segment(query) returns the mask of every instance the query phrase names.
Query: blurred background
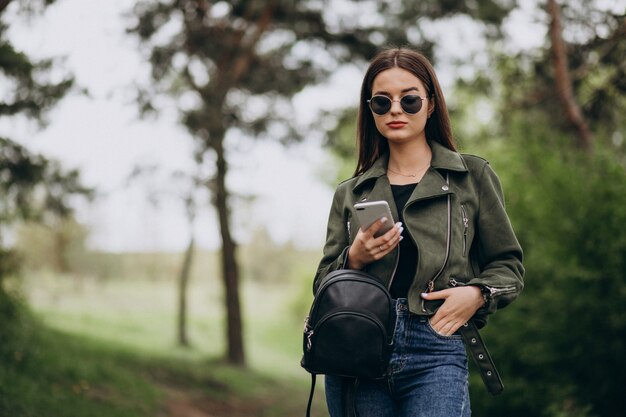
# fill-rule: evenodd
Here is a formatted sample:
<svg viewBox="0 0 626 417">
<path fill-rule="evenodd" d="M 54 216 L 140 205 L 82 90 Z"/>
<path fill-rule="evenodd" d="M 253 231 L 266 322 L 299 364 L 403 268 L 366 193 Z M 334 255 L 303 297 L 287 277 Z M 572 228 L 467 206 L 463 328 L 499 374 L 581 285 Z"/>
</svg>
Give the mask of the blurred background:
<svg viewBox="0 0 626 417">
<path fill-rule="evenodd" d="M 303 321 L 312 300 L 312 279 L 321 254 L 332 195 L 337 182 L 350 177 L 355 167 L 355 122 L 360 83 L 369 59 L 382 47 L 412 45 L 431 58 L 442 83 L 460 150 L 487 158 L 503 181 L 508 211 L 525 252 L 526 288 L 517 303 L 493 316 L 483 334 L 506 385 L 503 395 L 489 397 L 476 371 L 471 377 L 472 408 L 476 416 L 600 417 L 622 415 L 626 405 L 626 143 L 626 0 L 427 0 L 278 0 L 262 1 L 0 0 L 0 416 L 184 416 L 195 417 L 304 415 L 310 376 L 299 367 Z M 322 387 L 318 388 L 313 415 L 326 416 Z"/>
</svg>

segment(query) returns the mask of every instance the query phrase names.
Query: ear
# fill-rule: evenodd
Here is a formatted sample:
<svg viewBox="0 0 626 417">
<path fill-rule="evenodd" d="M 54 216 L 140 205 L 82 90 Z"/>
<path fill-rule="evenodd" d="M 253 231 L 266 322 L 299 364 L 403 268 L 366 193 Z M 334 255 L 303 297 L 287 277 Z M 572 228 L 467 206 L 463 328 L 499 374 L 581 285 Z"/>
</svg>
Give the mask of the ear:
<svg viewBox="0 0 626 417">
<path fill-rule="evenodd" d="M 430 118 L 435 109 L 435 100 L 434 95 L 432 98 L 428 100 L 429 103 L 427 117 Z"/>
</svg>

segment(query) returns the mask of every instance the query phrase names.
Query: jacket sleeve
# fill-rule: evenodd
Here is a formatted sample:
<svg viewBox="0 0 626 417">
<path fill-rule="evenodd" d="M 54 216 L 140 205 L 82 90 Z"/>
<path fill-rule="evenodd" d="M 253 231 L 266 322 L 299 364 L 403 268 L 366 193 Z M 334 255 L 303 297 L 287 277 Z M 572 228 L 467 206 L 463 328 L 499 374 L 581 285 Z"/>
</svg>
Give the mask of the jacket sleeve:
<svg viewBox="0 0 626 417">
<path fill-rule="evenodd" d="M 313 283 L 313 292 L 315 293 L 325 278 L 330 272 L 344 268 L 347 262 L 349 243 L 347 219 L 344 213 L 344 194 L 341 189 L 341 185 L 337 189 L 334 196 L 328 220 L 326 240 L 323 252 L 323 256 L 319 264 Z"/>
<path fill-rule="evenodd" d="M 523 256 L 522 249 L 516 237 L 505 209 L 503 193 L 499 179 L 489 164 L 485 162 L 479 182 L 479 206 L 477 222 L 477 230 L 473 258 L 480 272 L 468 284 L 473 285 L 478 285 L 485 296 L 486 304 L 478 313 L 492 313 L 510 303 L 521 293 L 524 284 L 523 280 L 524 268 L 522 264 Z"/>
</svg>

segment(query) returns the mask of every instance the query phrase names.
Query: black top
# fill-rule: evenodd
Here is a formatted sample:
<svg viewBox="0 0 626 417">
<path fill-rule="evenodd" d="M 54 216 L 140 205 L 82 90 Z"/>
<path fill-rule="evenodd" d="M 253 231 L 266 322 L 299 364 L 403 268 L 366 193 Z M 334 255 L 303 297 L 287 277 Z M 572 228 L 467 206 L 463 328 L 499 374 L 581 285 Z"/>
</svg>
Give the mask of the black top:
<svg viewBox="0 0 626 417">
<path fill-rule="evenodd" d="M 400 250 L 400 255 L 397 268 L 395 273 L 390 291 L 392 298 L 407 298 L 409 289 L 414 277 L 416 271 L 417 255 L 417 247 L 406 230 L 402 233 L 403 239 L 399 244 Z M 399 217 L 399 221 L 404 224 L 403 213 L 403 209 L 412 193 L 418 184 L 415 183 L 403 185 L 391 185 L 392 191 Z"/>
</svg>

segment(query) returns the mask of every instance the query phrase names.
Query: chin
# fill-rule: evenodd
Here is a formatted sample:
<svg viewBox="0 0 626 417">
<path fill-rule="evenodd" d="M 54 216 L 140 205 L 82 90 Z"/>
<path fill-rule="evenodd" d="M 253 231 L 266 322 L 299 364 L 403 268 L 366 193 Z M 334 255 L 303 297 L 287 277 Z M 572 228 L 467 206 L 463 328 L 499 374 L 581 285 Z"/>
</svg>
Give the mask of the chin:
<svg viewBox="0 0 626 417">
<path fill-rule="evenodd" d="M 415 135 L 411 135 L 398 132 L 390 132 L 389 134 L 385 136 L 390 143 L 397 143 L 399 144 L 409 142 L 413 140 L 417 140 Z"/>
</svg>

